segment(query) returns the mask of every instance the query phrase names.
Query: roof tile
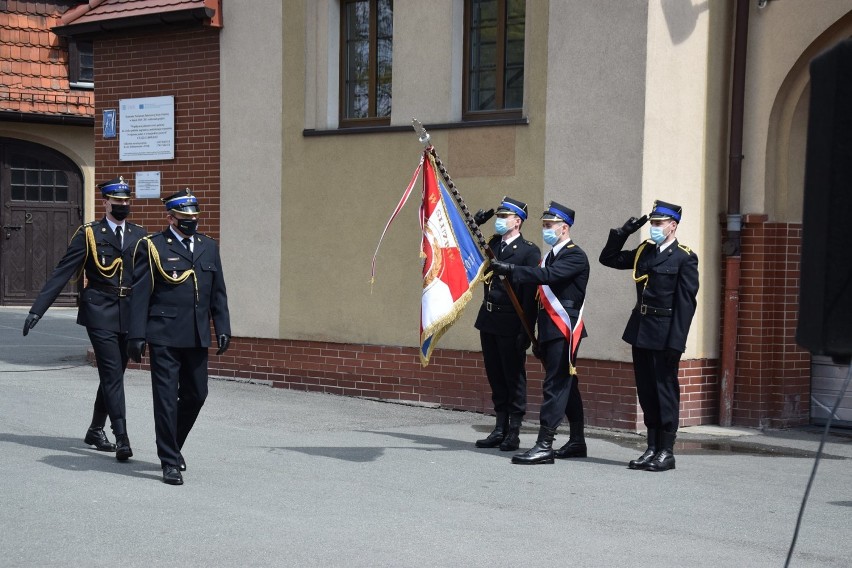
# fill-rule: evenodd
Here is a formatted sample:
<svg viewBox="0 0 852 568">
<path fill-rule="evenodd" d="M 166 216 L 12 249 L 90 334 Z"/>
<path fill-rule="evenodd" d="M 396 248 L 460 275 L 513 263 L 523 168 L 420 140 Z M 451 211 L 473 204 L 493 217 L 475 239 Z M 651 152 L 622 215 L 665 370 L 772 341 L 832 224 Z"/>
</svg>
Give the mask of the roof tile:
<svg viewBox="0 0 852 568">
<path fill-rule="evenodd" d="M 76 8 L 75 3 L 67 0 L 39 2 L 8 0 L 5 4 L 5 17 L 0 23 L 0 110 L 27 113 L 82 116 L 94 117 L 94 92 L 70 89 L 68 77 L 68 54 L 66 44 L 50 30 L 59 24 L 61 16 L 71 8 Z"/>
</svg>

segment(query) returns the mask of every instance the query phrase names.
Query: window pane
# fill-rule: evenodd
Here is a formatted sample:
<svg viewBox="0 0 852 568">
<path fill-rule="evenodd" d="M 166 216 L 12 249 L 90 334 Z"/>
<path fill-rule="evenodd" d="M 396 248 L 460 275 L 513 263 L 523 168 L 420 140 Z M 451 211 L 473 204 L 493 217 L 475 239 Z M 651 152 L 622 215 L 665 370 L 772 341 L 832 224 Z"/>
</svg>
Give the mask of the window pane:
<svg viewBox="0 0 852 568">
<path fill-rule="evenodd" d="M 353 119 L 391 116 L 392 74 L 393 0 L 344 0 L 342 19 L 344 48 L 343 53 L 343 88 L 342 115 L 343 119 Z"/>
<path fill-rule="evenodd" d="M 12 200 L 24 200 L 25 196 L 25 190 L 24 186 L 18 185 L 12 185 Z"/>
<path fill-rule="evenodd" d="M 37 186 L 33 187 L 29 186 L 26 189 L 26 201 L 39 201 L 39 187 Z"/>
<path fill-rule="evenodd" d="M 11 171 L 11 184 L 25 184 L 25 172 L 21 169 L 13 168 Z"/>
<path fill-rule="evenodd" d="M 92 42 L 85 42 L 77 41 L 78 61 L 78 79 L 82 82 L 93 82 L 94 78 L 94 67 L 93 46 Z"/>
<path fill-rule="evenodd" d="M 55 192 L 55 200 L 58 202 L 68 202 L 68 188 L 63 186 L 64 187 L 56 187 Z"/>
<path fill-rule="evenodd" d="M 39 175 L 39 171 L 35 169 L 31 170 L 26 170 L 26 181 L 27 185 L 34 186 L 39 185 L 40 181 Z"/>
<path fill-rule="evenodd" d="M 525 23 L 525 2 L 521 0 L 507 0 L 507 13 L 504 78 L 504 108 L 522 108 L 523 102 L 524 45 Z"/>
<path fill-rule="evenodd" d="M 49 187 L 43 186 L 41 189 L 41 195 L 40 200 L 43 202 L 52 202 L 54 199 L 54 194 L 53 187 Z"/>
<path fill-rule="evenodd" d="M 63 171 L 56 171 L 56 184 L 57 186 L 61 185 L 66 187 L 68 183 L 67 178 L 67 174 Z"/>
</svg>

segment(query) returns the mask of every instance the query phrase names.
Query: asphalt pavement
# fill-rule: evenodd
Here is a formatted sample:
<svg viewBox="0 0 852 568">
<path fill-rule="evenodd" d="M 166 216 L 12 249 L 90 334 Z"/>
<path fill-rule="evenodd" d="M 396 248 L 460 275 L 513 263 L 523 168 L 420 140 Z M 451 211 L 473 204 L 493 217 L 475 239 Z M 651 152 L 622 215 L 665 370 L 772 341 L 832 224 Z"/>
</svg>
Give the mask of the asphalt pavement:
<svg viewBox="0 0 852 568">
<path fill-rule="evenodd" d="M 155 446 L 149 373 L 131 370 L 126 376 L 127 424 L 134 457 L 124 464 L 83 444 L 98 383 L 96 370 L 86 363 L 87 336 L 73 309 L 51 309 L 25 339 L 21 334 L 26 308 L 0 309 L 0 567 L 198 566 L 484 567 L 523 566 L 783 567 L 822 430 L 814 427 L 775 431 L 703 427 L 682 429 L 678 439 L 676 470 L 660 473 L 627 470 L 626 463 L 645 449 L 641 436 L 592 428 L 587 434 L 590 458 L 536 466 L 511 465 L 509 453 L 474 448 L 473 441 L 490 431 L 494 418 L 479 414 L 296 391 L 231 380 L 211 380 L 208 400 L 183 450 L 188 465 L 183 486 L 163 485 Z M 830 437 L 807 504 L 791 567 L 852 567 L 852 431 L 835 430 Z M 533 445 L 537 426 L 527 422 L 521 435 L 523 448 Z M 567 441 L 567 432 L 559 431 L 557 446 Z"/>
</svg>

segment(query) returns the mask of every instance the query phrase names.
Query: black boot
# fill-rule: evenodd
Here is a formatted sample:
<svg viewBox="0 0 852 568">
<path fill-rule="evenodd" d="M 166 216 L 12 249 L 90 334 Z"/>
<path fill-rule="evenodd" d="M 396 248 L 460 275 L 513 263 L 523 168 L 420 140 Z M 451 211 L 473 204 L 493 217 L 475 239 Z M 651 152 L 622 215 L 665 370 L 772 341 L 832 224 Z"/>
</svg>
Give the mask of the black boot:
<svg viewBox="0 0 852 568">
<path fill-rule="evenodd" d="M 492 448 L 500 446 L 505 437 L 505 434 L 508 428 L 508 413 L 504 412 L 496 412 L 496 424 L 494 429 L 486 438 L 475 441 L 475 446 L 479 448 Z"/>
<path fill-rule="evenodd" d="M 646 469 L 657 452 L 658 444 L 658 436 L 659 430 L 652 428 L 648 428 L 647 435 L 647 449 L 639 458 L 630 461 L 628 465 L 629 469 L 635 469 L 642 470 Z"/>
<path fill-rule="evenodd" d="M 499 448 L 502 451 L 514 451 L 518 449 L 520 445 L 519 434 L 522 423 L 523 415 L 519 414 L 512 414 L 509 419 L 509 423 L 507 432 Z"/>
<path fill-rule="evenodd" d="M 126 431 L 126 419 L 117 419 L 112 422 L 112 428 L 116 438 L 116 459 L 119 461 L 125 461 L 134 455 L 133 454 Z"/>
<path fill-rule="evenodd" d="M 559 459 L 574 458 L 587 458 L 587 448 L 584 436 L 584 425 L 582 421 L 576 422 L 570 422 L 570 433 L 568 442 L 559 449 L 555 451 L 555 458 Z"/>
<path fill-rule="evenodd" d="M 534 447 L 524 453 L 513 456 L 512 461 L 513 464 L 524 464 L 528 465 L 541 464 L 554 464 L 554 452 L 552 446 L 554 437 L 556 432 L 556 428 L 552 428 L 540 426 L 538 438 Z"/>
<path fill-rule="evenodd" d="M 652 458 L 646 470 L 657 472 L 675 469 L 675 458 L 673 452 L 676 436 L 676 432 L 667 432 L 663 431 L 659 433 L 661 443 L 660 448 L 656 455 Z"/>
<path fill-rule="evenodd" d="M 87 431 L 84 439 L 84 443 L 94 446 L 98 451 L 112 452 L 116 452 L 116 446 L 110 442 L 104 431 L 104 425 L 108 414 L 102 412 L 94 411 L 91 424 Z"/>
</svg>

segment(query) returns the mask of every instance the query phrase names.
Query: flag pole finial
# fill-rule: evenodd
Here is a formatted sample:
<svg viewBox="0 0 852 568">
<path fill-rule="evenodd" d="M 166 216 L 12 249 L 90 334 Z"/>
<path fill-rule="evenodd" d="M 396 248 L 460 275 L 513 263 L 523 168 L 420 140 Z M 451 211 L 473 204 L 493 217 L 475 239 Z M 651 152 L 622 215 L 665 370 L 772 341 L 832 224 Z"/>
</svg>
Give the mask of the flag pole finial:
<svg viewBox="0 0 852 568">
<path fill-rule="evenodd" d="M 418 119 L 412 117 L 412 126 L 415 131 L 418 135 L 419 141 L 425 146 L 429 147 L 431 137 L 422 124 Z"/>
</svg>

